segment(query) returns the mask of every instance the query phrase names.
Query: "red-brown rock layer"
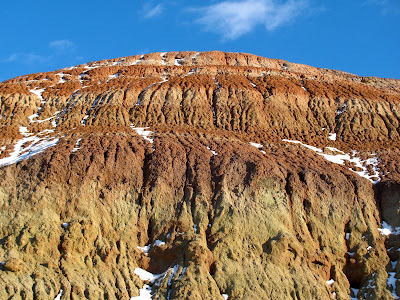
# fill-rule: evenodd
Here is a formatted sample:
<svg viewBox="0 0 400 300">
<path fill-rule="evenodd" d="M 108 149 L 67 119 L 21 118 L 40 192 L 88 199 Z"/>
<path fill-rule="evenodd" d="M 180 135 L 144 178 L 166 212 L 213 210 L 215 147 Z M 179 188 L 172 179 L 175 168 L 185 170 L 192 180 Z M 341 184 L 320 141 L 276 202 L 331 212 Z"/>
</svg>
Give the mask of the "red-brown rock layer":
<svg viewBox="0 0 400 300">
<path fill-rule="evenodd" d="M 400 165 L 400 80 L 365 77 L 244 54 L 216 52 L 168 52 L 100 61 L 52 72 L 20 76 L 0 84 L 0 285 L 0 299 L 52 299 L 62 290 L 61 299 L 127 299 L 138 295 L 144 283 L 137 275 L 137 267 L 163 276 L 151 284 L 154 299 L 222 299 L 224 293 L 231 299 L 347 299 L 351 296 L 358 299 L 390 299 L 400 292 L 399 274 L 400 222 Z M 384 235 L 381 226 L 392 226 L 392 235 Z M 145 245 L 149 245 L 148 254 L 142 251 Z M 148 137 L 140 127 L 148 127 Z"/>
</svg>

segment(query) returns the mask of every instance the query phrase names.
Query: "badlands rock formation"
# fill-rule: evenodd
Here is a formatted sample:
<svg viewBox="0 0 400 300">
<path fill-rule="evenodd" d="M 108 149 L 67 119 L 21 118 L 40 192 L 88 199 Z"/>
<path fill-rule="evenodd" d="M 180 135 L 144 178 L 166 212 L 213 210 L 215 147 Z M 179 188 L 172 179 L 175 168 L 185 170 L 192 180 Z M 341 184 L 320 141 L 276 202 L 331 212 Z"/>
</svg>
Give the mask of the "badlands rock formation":
<svg viewBox="0 0 400 300">
<path fill-rule="evenodd" d="M 197 299 L 356 299 L 395 299 L 400 292 L 400 80 L 364 77 L 245 54 L 214 52 L 169 52 L 127 57 L 90 63 L 51 72 L 22 76 L 0 83 L 0 299 L 151 299 Z"/>
</svg>

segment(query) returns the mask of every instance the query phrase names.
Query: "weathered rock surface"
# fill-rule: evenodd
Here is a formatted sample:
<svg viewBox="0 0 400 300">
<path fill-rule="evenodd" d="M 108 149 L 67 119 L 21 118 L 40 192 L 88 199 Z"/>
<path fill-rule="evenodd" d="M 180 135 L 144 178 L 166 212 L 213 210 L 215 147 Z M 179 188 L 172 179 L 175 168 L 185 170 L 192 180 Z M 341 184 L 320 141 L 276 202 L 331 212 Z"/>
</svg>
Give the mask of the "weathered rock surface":
<svg viewBox="0 0 400 300">
<path fill-rule="evenodd" d="M 137 275 L 140 268 L 162 276 L 148 284 L 152 287 L 153 299 L 223 299 L 223 293 L 231 299 L 350 299 L 392 299 L 400 294 L 400 165 L 400 81 L 392 79 L 368 78 L 337 71 L 316 68 L 244 54 L 215 52 L 169 52 L 100 61 L 52 72 L 17 77 L 0 84 L 0 299 L 54 299 L 62 289 L 61 299 L 126 299 L 137 296 L 145 283 Z M 141 127 L 148 127 L 149 135 Z"/>
</svg>

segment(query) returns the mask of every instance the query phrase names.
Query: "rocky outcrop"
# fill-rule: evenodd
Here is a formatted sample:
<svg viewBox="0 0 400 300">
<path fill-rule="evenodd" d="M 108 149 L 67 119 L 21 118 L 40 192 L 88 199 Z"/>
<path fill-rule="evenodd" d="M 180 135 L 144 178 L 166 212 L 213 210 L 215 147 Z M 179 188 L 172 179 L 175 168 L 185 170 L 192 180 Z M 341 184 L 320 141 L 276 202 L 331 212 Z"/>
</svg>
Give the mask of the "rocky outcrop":
<svg viewBox="0 0 400 300">
<path fill-rule="evenodd" d="M 399 274 L 400 195 L 398 166 L 400 82 L 396 80 L 360 77 L 342 72 L 314 68 L 245 54 L 214 52 L 169 52 L 101 61 L 52 72 L 17 77 L 0 84 L 0 166 L 0 263 L 0 298 L 31 299 L 48 299 L 61 293 L 61 299 L 127 299 L 145 293 L 144 282 L 149 285 L 154 299 L 346 299 L 391 299 L 400 293 Z"/>
</svg>

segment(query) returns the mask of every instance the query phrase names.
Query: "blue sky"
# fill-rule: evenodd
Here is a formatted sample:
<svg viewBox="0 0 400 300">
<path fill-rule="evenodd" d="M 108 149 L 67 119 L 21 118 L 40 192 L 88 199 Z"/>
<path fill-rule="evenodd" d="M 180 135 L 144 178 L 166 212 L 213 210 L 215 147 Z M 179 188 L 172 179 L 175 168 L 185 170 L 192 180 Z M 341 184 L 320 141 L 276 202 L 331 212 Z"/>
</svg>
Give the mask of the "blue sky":
<svg viewBox="0 0 400 300">
<path fill-rule="evenodd" d="M 376 76 L 400 79 L 400 0 L 331 0 L 248 0 L 206 1 L 163 0 L 137 1 L 120 0 L 108 1 L 33 1 L 21 0 L 17 1 L 3 1 L 0 7 L 0 25 L 2 29 L 0 36 L 0 81 L 30 73 L 49 71 L 91 61 L 145 53 L 188 50 L 199 51 L 215 50 L 250 53 L 270 58 L 280 58 L 292 62 L 340 70 L 363 76 Z"/>
</svg>

